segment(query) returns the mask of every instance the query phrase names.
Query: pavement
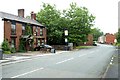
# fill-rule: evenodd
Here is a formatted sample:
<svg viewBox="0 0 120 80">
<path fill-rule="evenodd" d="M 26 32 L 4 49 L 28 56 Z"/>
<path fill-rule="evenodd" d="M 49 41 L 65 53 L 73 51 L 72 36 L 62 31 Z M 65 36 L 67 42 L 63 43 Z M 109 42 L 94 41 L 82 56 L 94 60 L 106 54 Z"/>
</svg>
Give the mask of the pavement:
<svg viewBox="0 0 120 80">
<path fill-rule="evenodd" d="M 56 51 L 56 53 L 52 53 L 48 52 L 46 53 L 38 51 L 32 51 L 34 52 L 30 51 L 25 53 L 19 53 L 7 54 L 3 54 L 3 58 L 4 59 L 0 60 L 1 63 L 5 63 L 17 61 L 29 59 L 42 56 L 52 55 L 59 54 L 67 51 L 58 51 L 60 50 Z"/>
<path fill-rule="evenodd" d="M 119 72 L 120 61 L 119 63 L 120 55 L 119 57 L 120 53 L 120 49 L 116 49 L 115 55 L 114 53 L 113 56 L 112 56 L 109 64 L 107 68 L 105 74 L 104 72 L 103 80 L 107 78 L 109 78 L 110 80 L 110 78 L 114 80 L 120 80 L 120 76 L 118 70 Z"/>
</svg>

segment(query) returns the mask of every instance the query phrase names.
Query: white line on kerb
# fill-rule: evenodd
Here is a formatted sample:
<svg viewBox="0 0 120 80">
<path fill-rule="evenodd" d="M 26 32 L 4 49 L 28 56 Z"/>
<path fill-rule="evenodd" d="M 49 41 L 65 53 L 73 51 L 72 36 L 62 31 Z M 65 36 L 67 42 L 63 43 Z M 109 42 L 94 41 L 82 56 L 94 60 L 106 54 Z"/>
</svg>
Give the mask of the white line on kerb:
<svg viewBox="0 0 120 80">
<path fill-rule="evenodd" d="M 36 71 L 44 69 L 42 66 L 41 68 L 33 70 L 29 72 L 24 73 L 16 76 L 11 77 L 11 78 L 15 78 L 26 75 Z"/>
<path fill-rule="evenodd" d="M 75 58 L 70 58 L 65 60 L 55 63 L 58 64 L 71 60 Z"/>
</svg>

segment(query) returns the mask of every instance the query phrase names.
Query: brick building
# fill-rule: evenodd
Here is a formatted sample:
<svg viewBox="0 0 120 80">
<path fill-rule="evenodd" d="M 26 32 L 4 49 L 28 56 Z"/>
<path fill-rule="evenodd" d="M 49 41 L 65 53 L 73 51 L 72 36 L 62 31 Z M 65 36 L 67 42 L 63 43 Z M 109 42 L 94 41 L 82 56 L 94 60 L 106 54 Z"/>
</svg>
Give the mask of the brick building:
<svg viewBox="0 0 120 80">
<path fill-rule="evenodd" d="M 115 43 L 116 37 L 115 35 L 108 33 L 106 33 L 105 36 L 105 43 L 107 44 L 111 44 Z"/>
<path fill-rule="evenodd" d="M 24 38 L 26 42 L 25 44 L 26 50 L 31 50 L 31 47 L 34 48 L 39 45 L 44 44 L 46 44 L 46 27 L 41 24 L 40 23 L 36 21 L 36 14 L 33 12 L 31 12 L 31 19 L 28 19 L 24 17 L 24 9 L 19 9 L 18 12 L 18 16 L 16 15 L 11 14 L 3 12 L 0 12 L 0 20 L 1 18 L 0 24 L 0 28 L 2 32 L 1 33 L 2 40 L 0 41 L 1 43 L 4 39 L 8 40 L 10 47 L 16 48 L 17 51 L 19 49 L 20 39 L 20 38 Z M 32 35 L 26 35 L 24 34 L 26 30 L 26 25 L 30 25 L 28 26 L 30 27 L 32 31 Z M 33 43 L 30 41 L 33 40 Z"/>
<path fill-rule="evenodd" d="M 87 42 L 85 42 L 79 45 L 89 46 L 93 45 L 93 35 L 92 34 L 88 34 L 87 38 Z"/>
</svg>

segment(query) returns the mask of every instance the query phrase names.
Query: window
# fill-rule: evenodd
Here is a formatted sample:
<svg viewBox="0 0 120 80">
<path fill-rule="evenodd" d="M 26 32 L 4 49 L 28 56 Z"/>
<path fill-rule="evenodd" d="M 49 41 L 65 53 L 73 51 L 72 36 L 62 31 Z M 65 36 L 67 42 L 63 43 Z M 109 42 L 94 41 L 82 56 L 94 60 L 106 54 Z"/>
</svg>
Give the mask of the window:
<svg viewBox="0 0 120 80">
<path fill-rule="evenodd" d="M 36 37 L 38 33 L 38 27 L 36 27 Z"/>
<path fill-rule="evenodd" d="M 42 39 L 41 44 L 44 45 L 44 39 Z"/>
<path fill-rule="evenodd" d="M 11 25 L 11 34 L 14 35 L 16 34 L 16 27 L 15 22 L 12 22 Z"/>
<path fill-rule="evenodd" d="M 40 28 L 40 36 L 43 36 L 43 30 L 44 29 Z"/>
<path fill-rule="evenodd" d="M 25 24 L 22 24 L 22 35 L 26 34 L 25 33 Z"/>
<path fill-rule="evenodd" d="M 40 39 L 38 39 L 38 46 L 40 46 Z"/>
<path fill-rule="evenodd" d="M 15 38 L 11 38 L 11 48 L 15 48 L 15 42 L 16 42 Z"/>
</svg>

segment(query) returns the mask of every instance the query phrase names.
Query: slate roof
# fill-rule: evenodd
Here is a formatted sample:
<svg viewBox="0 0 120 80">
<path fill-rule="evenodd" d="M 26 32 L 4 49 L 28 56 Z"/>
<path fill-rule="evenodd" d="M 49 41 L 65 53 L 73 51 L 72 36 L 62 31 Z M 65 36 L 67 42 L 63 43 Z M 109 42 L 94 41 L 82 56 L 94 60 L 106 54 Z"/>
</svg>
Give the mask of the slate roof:
<svg viewBox="0 0 120 80">
<path fill-rule="evenodd" d="M 11 14 L 3 12 L 0 11 L 0 16 L 2 19 L 6 19 L 13 20 L 21 22 L 28 23 L 38 26 L 44 26 L 35 20 L 25 18 L 21 17 Z"/>
</svg>

